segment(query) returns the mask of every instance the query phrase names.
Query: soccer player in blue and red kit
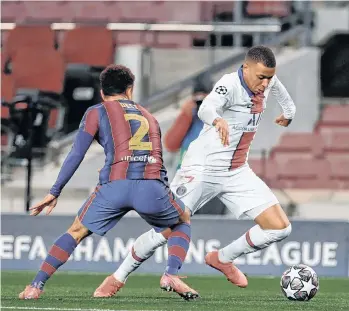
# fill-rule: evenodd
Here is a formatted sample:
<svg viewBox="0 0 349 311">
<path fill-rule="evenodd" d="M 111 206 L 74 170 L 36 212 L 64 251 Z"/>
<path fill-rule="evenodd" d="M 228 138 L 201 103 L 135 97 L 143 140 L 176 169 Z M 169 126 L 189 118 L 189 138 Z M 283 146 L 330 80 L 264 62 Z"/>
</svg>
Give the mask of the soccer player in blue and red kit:
<svg viewBox="0 0 349 311">
<path fill-rule="evenodd" d="M 31 208 L 31 215 L 37 216 L 46 206 L 48 215 L 56 205 L 59 195 L 80 164 L 94 139 L 103 147 L 106 156 L 105 165 L 100 171 L 98 184 L 96 188 L 80 209 L 71 227 L 55 241 L 33 281 L 19 295 L 19 299 L 38 299 L 46 282 L 58 268 L 66 262 L 77 246 L 82 240 L 93 233 L 103 236 L 107 232 L 132 208 L 145 220 L 168 238 L 168 260 L 166 269 L 160 281 L 160 288 L 167 290 L 173 290 L 185 299 L 193 299 L 198 297 L 198 293 L 185 284 L 177 275 L 187 254 L 191 236 L 190 213 L 180 200 L 175 198 L 168 185 L 166 169 L 163 165 L 161 135 L 158 122 L 147 110 L 132 101 L 133 86 L 135 77 L 129 69 L 120 65 L 110 65 L 100 75 L 102 103 L 91 107 L 85 113 L 72 148 L 63 165 L 56 182 L 51 189 L 49 194 L 39 203 Z M 124 284 L 111 275 L 104 280 L 102 290 L 97 289 L 93 297 L 112 297 Z"/>
</svg>

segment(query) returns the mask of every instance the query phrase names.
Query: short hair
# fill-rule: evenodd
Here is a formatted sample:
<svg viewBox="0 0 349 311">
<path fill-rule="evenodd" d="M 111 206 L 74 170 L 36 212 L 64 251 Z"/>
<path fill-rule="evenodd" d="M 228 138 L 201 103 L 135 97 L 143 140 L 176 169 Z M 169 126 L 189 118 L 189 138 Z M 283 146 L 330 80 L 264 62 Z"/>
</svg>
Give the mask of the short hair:
<svg viewBox="0 0 349 311">
<path fill-rule="evenodd" d="M 108 66 L 101 72 L 100 77 L 100 85 L 103 92 L 105 96 L 111 96 L 125 93 L 127 88 L 133 86 L 135 79 L 134 75 L 130 69 L 122 65 L 112 65 L 114 64 Z"/>
<path fill-rule="evenodd" d="M 246 60 L 251 60 L 257 63 L 261 63 L 265 66 L 269 68 L 274 68 L 276 67 L 276 63 L 275 56 L 271 49 L 265 46 L 255 46 L 251 48 L 247 52 L 246 56 Z"/>
</svg>

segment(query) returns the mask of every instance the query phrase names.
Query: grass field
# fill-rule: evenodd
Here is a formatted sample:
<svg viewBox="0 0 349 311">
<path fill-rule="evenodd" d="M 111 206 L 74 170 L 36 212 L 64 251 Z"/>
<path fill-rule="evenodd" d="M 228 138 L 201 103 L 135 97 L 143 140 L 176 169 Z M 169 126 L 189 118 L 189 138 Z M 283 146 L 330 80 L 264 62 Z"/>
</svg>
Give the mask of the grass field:
<svg viewBox="0 0 349 311">
<path fill-rule="evenodd" d="M 34 274 L 27 272 L 5 272 L 1 274 L 1 309 L 6 310 L 81 311 L 93 310 L 97 311 L 106 310 L 206 310 L 220 311 L 224 310 L 241 311 L 280 311 L 288 310 L 292 311 L 299 310 L 330 311 L 349 310 L 349 279 L 320 278 L 320 290 L 314 299 L 308 302 L 300 302 L 288 301 L 281 293 L 278 278 L 263 278 L 249 277 L 249 288 L 241 289 L 233 286 L 222 277 L 211 277 L 201 276 L 188 278 L 187 283 L 200 292 L 201 298 L 195 301 L 188 302 L 183 300 L 176 294 L 163 292 L 159 289 L 159 282 L 160 276 L 149 276 L 135 275 L 129 278 L 127 284 L 117 296 L 107 299 L 95 299 L 90 296 L 106 275 L 98 274 L 58 273 L 47 283 L 42 299 L 35 301 L 18 301 L 18 293 L 23 290 L 24 286 L 29 284 Z"/>
</svg>

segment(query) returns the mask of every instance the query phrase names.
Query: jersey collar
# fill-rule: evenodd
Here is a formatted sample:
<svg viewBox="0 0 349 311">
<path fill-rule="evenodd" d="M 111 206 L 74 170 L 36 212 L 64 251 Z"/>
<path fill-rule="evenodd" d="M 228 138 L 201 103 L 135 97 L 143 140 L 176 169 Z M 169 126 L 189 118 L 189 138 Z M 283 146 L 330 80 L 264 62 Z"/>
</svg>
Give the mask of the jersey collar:
<svg viewBox="0 0 349 311">
<path fill-rule="evenodd" d="M 254 96 L 254 94 L 248 87 L 246 83 L 243 78 L 243 69 L 242 71 L 243 66 L 241 66 L 238 70 L 238 74 L 240 81 L 241 84 L 246 91 L 250 97 Z"/>
</svg>

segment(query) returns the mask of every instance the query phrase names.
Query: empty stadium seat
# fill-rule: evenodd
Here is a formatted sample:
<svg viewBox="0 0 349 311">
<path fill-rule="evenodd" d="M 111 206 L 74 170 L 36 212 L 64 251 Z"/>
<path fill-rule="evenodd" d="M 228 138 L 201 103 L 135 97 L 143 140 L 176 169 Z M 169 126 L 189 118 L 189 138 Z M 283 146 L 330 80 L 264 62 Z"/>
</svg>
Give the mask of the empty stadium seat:
<svg viewBox="0 0 349 311">
<path fill-rule="evenodd" d="M 13 58 L 17 52 L 21 50 L 24 47 L 34 47 L 38 49 L 41 48 L 49 48 L 53 49 L 56 43 L 55 40 L 55 34 L 49 25 L 17 25 L 13 30 L 9 31 L 5 45 L 5 60 Z"/>
<path fill-rule="evenodd" d="M 91 66 L 106 66 L 113 62 L 114 54 L 114 44 L 112 31 L 109 30 L 102 26 L 81 26 L 65 32 L 60 49 L 66 63 L 70 63 L 87 64 Z"/>
<path fill-rule="evenodd" d="M 327 188 L 331 187 L 330 176 L 330 172 L 331 170 L 329 161 L 322 159 L 323 160 L 315 159 L 290 159 L 287 163 L 279 172 L 277 178 L 282 182 L 284 187 L 289 188 L 310 189 L 323 188 Z"/>
<path fill-rule="evenodd" d="M 336 160 L 338 159 L 333 158 L 330 162 L 331 170 L 330 174 L 331 180 L 335 182 L 338 188 L 343 189 L 349 189 L 349 158 Z"/>
<path fill-rule="evenodd" d="M 293 158 L 300 159 L 309 159 L 314 157 L 317 158 L 321 158 L 323 154 L 324 143 L 323 139 L 320 135 L 312 133 L 285 133 L 280 139 L 278 145 L 273 148 L 270 154 L 270 158 L 277 162 L 280 165 L 284 165 L 289 159 Z"/>
<path fill-rule="evenodd" d="M 338 127 L 349 126 L 349 117 L 348 119 L 349 111 L 349 105 L 327 105 L 323 110 L 321 119 L 318 124 L 319 127 L 323 127 L 327 126 Z"/>
<path fill-rule="evenodd" d="M 15 89 L 13 76 L 11 75 L 7 75 L 3 73 L 1 75 L 1 100 L 6 102 L 10 102 L 13 97 L 15 93 Z"/>
<path fill-rule="evenodd" d="M 16 54 L 12 61 L 13 75 L 16 89 L 21 88 L 32 88 L 50 92 L 61 93 L 63 88 L 63 84 L 65 65 L 61 56 L 60 53 L 52 48 L 47 48 L 21 47 Z"/>
<path fill-rule="evenodd" d="M 252 17 L 255 16 L 272 16 L 283 17 L 288 16 L 291 12 L 291 4 L 287 1 L 247 1 L 246 12 L 247 10 L 248 15 Z"/>
<path fill-rule="evenodd" d="M 325 151 L 327 154 L 330 153 L 345 153 L 349 156 L 349 131 L 347 132 L 331 132 L 326 135 L 325 144 Z"/>
</svg>

